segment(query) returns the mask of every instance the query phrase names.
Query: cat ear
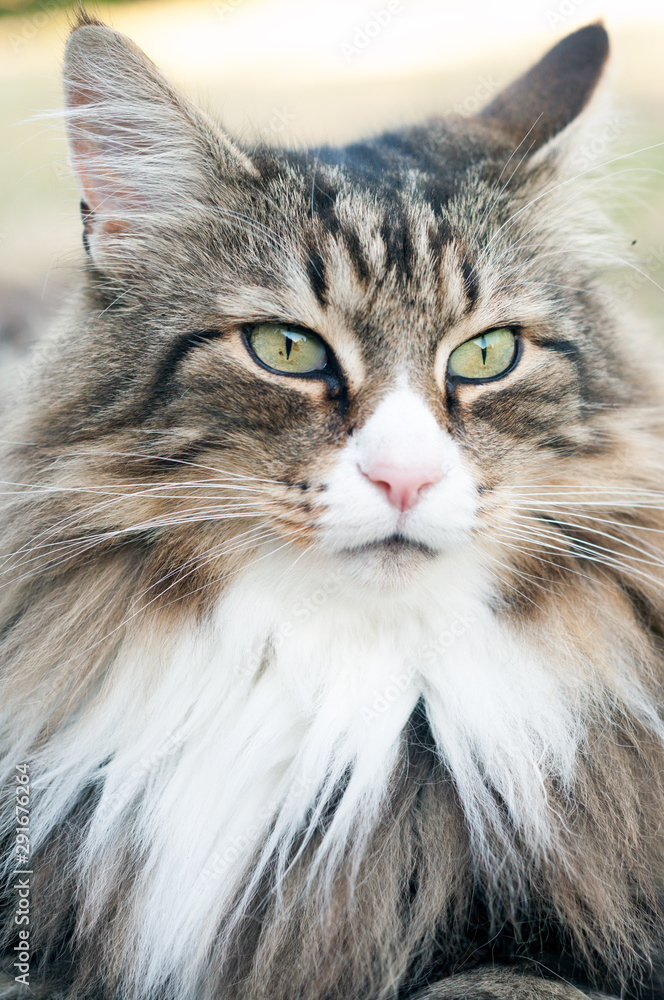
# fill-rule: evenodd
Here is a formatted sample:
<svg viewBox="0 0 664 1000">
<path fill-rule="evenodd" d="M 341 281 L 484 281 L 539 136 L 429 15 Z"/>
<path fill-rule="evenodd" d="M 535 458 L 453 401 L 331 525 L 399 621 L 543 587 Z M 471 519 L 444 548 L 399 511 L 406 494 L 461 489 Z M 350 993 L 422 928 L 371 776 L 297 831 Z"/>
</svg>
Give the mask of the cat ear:
<svg viewBox="0 0 664 1000">
<path fill-rule="evenodd" d="M 537 64 L 503 91 L 480 113 L 480 117 L 496 123 L 518 143 L 524 140 L 524 145 L 533 152 L 560 132 L 577 117 L 589 101 L 601 76 L 609 52 L 609 39 L 603 25 L 596 23 L 585 27 L 569 35 L 552 48 Z"/>
<path fill-rule="evenodd" d="M 85 228 L 84 243 L 95 265 L 102 270 L 123 270 L 140 256 L 140 241 L 176 215 L 212 202 L 217 176 L 256 172 L 248 158 L 206 117 L 186 101 L 136 45 L 120 33 L 83 15 L 67 41 L 63 75 L 67 131 L 72 161 L 82 193 L 82 210 Z"/>
</svg>

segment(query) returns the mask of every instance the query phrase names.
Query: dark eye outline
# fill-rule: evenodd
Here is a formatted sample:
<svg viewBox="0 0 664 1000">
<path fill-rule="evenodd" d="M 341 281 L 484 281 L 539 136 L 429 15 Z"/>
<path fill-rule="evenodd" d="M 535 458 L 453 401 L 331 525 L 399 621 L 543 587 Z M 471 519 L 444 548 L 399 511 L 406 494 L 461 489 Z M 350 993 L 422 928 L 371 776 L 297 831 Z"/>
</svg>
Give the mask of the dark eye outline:
<svg viewBox="0 0 664 1000">
<path fill-rule="evenodd" d="M 310 329 L 280 320 L 266 319 L 244 326 L 241 331 L 244 344 L 249 354 L 256 364 L 264 370 L 282 377 L 300 379 L 316 379 L 325 381 L 333 389 L 338 391 L 346 385 L 338 362 L 333 352 L 325 340 L 318 334 Z M 251 343 L 251 335 L 254 329 L 264 323 L 269 323 L 290 329 L 294 332 L 316 337 L 324 346 L 326 354 L 325 365 L 321 368 L 306 372 L 284 372 L 267 365 L 256 353 Z"/>
<path fill-rule="evenodd" d="M 474 384 L 483 384 L 497 381 L 505 377 L 512 372 L 520 360 L 522 352 L 522 338 L 518 327 L 504 324 L 484 331 L 472 337 L 457 346 L 460 347 L 480 337 L 500 330 L 507 329 L 513 334 L 515 343 L 513 356 L 507 367 L 498 374 L 484 378 L 472 378 L 449 372 L 449 357 L 446 375 L 448 383 L 453 384 L 463 383 Z M 453 352 L 450 352 L 450 359 Z"/>
</svg>

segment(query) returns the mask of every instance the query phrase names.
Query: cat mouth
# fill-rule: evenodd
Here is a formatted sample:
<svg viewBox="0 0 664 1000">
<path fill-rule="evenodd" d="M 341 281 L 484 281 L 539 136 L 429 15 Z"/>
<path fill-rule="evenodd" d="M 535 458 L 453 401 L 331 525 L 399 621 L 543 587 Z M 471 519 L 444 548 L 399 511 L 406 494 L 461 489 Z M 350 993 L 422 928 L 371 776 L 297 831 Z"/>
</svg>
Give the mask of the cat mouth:
<svg viewBox="0 0 664 1000">
<path fill-rule="evenodd" d="M 344 549 L 347 554 L 358 555 L 373 553 L 380 553 L 400 555 L 410 553 L 418 553 L 430 557 L 434 557 L 439 553 L 435 550 L 423 543 L 406 537 L 398 532 L 396 532 L 383 538 L 357 546 Z"/>
</svg>

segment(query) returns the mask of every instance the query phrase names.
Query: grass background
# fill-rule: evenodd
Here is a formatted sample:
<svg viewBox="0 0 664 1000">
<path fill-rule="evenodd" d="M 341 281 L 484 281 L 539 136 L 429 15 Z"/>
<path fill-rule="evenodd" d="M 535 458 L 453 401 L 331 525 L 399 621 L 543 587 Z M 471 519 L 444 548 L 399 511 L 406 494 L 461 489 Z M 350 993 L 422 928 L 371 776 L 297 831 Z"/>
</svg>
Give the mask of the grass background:
<svg viewBox="0 0 664 1000">
<path fill-rule="evenodd" d="M 605 88 L 614 98 L 582 143 L 579 162 L 594 168 L 622 154 L 654 147 L 615 163 L 612 183 L 604 185 L 610 207 L 625 229 L 624 246 L 638 268 L 613 277 L 633 304 L 664 330 L 664 149 L 664 92 L 661 67 L 664 48 L 664 10 L 649 0 L 503 0 L 471 3 L 460 0 L 394 0 L 389 22 L 364 45 L 355 43 L 376 11 L 387 8 L 387 0 L 189 0 L 144 0 L 134 3 L 102 3 L 87 6 L 105 21 L 128 33 L 173 79 L 239 138 L 250 140 L 259 134 L 277 143 L 314 145 L 326 141 L 342 141 L 428 115 L 456 110 L 472 111 L 487 88 L 504 86 L 570 30 L 603 16 L 612 37 L 612 58 Z M 73 6 L 63 0 L 11 1 L 0 5 L 0 365 L 12 364 L 40 332 L 74 285 L 81 256 L 77 190 L 68 165 L 63 133 L 58 120 L 39 117 L 61 107 L 59 68 Z"/>
</svg>

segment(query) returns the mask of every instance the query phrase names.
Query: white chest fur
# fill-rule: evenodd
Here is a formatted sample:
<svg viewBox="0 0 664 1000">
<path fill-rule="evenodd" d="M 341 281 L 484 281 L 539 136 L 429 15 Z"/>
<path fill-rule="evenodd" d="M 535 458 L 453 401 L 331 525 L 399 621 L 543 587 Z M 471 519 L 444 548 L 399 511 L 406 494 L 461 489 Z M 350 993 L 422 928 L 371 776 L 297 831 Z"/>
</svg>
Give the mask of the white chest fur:
<svg viewBox="0 0 664 1000">
<path fill-rule="evenodd" d="M 484 830 L 497 820 L 490 786 L 499 793 L 524 838 L 535 848 L 547 845 L 546 777 L 552 773 L 571 780 L 579 736 L 566 695 L 552 667 L 489 610 L 490 587 L 467 553 L 438 560 L 407 593 L 368 592 L 348 583 L 332 564 L 325 570 L 303 558 L 296 564 L 269 553 L 230 588 L 211 622 L 184 635 L 128 645 L 103 701 L 76 723 L 77 760 L 86 759 L 86 768 L 72 763 L 72 736 L 51 743 L 50 764 L 60 772 L 49 822 L 62 807 L 65 787 L 71 799 L 93 768 L 103 767 L 106 782 L 81 861 L 91 874 L 108 852 L 109 843 L 128 830 L 148 861 L 136 887 L 133 923 L 143 960 L 142 974 L 152 979 L 175 967 L 184 953 L 205 945 L 242 880 L 248 895 L 269 857 L 276 853 L 283 869 L 296 836 L 314 824 L 342 779 L 351 776 L 318 855 L 317 865 L 331 871 L 350 841 L 359 852 L 375 824 L 400 747 L 400 736 L 417 702 L 423 699 L 439 754 L 451 770 L 479 852 L 486 849 Z"/>
</svg>

